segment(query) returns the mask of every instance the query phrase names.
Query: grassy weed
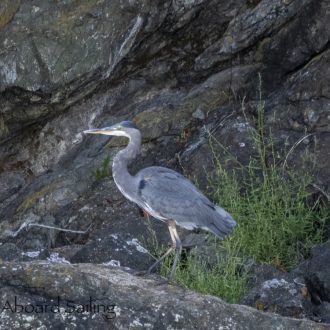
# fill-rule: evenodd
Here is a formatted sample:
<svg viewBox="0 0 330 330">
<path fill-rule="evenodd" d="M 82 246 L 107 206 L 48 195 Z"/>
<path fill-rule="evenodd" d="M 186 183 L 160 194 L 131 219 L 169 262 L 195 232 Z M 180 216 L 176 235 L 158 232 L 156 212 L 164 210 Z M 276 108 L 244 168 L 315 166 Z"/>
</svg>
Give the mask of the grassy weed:
<svg viewBox="0 0 330 330">
<path fill-rule="evenodd" d="M 110 176 L 110 158 L 108 155 L 102 162 L 101 167 L 93 171 L 94 176 L 97 181 L 100 181 Z"/>
<path fill-rule="evenodd" d="M 219 296 L 229 302 L 234 303 L 238 302 L 246 290 L 247 275 L 242 271 L 245 258 L 251 258 L 258 263 L 265 263 L 272 264 L 281 270 L 289 270 L 307 256 L 312 246 L 324 240 L 325 221 L 329 218 L 329 207 L 319 198 L 315 198 L 311 192 L 312 176 L 307 173 L 300 173 L 286 168 L 287 157 L 278 158 L 275 154 L 271 130 L 266 130 L 264 126 L 264 103 L 262 99 L 260 82 L 259 95 L 260 97 L 255 128 L 250 129 L 249 133 L 254 145 L 255 154 L 250 160 L 249 165 L 244 167 L 237 161 L 236 168 L 228 171 L 218 157 L 214 153 L 215 173 L 209 180 L 210 186 L 214 192 L 214 201 L 230 212 L 238 224 L 233 233 L 222 242 L 214 242 L 214 244 L 221 244 L 227 252 L 226 257 L 219 257 L 217 265 L 210 267 L 206 263 L 189 256 L 181 262 L 177 270 L 176 277 L 177 281 L 188 288 L 200 292 Z M 167 270 L 170 264 L 169 259 L 163 268 L 163 274 Z M 211 135 L 210 144 L 218 143 Z M 228 157 L 235 160 L 234 156 L 228 153 Z M 243 113 L 246 118 L 245 110 L 243 106 Z"/>
</svg>

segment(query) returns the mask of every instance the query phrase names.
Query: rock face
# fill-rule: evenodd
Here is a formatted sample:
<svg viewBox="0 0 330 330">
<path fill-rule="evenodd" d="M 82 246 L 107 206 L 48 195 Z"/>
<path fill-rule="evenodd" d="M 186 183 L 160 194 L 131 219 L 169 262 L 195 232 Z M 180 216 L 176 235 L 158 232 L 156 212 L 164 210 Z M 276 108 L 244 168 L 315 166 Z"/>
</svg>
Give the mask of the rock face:
<svg viewBox="0 0 330 330">
<path fill-rule="evenodd" d="M 311 292 L 313 292 L 314 299 L 319 302 L 324 301 L 330 302 L 330 280 L 329 265 L 328 261 L 330 257 L 330 240 L 325 243 L 314 247 L 312 251 L 312 255 L 310 259 L 306 263 L 306 279 L 309 285 Z"/>
<path fill-rule="evenodd" d="M 134 120 L 141 129 L 144 140 L 140 158 L 129 168 L 132 172 L 149 165 L 165 166 L 180 170 L 197 179 L 202 189 L 206 188 L 205 171 L 211 174 L 214 169 L 208 138 L 208 131 L 244 165 L 254 151 L 248 131 L 256 127 L 257 105 L 264 101 L 265 132 L 271 127 L 276 148 L 290 150 L 285 161 L 290 168 L 306 169 L 314 175 L 313 189 L 329 199 L 330 175 L 330 65 L 330 5 L 328 0 L 266 0 L 258 1 L 234 0 L 94 1 L 2 0 L 0 7 L 0 260 L 30 261 L 32 266 L 56 274 L 56 268 L 38 263 L 36 259 L 56 258 L 74 263 L 103 263 L 144 270 L 153 259 L 143 248 L 169 242 L 168 229 L 160 223 L 143 219 L 135 206 L 124 200 L 107 174 L 99 181 L 107 156 L 112 157 L 126 142 L 102 137 L 84 137 L 82 131 L 89 128 L 106 126 L 124 119 Z M 309 289 L 327 303 L 329 287 L 325 287 L 321 273 L 315 272 L 305 279 Z M 87 232 L 79 234 L 28 226 L 33 223 Z M 66 268 L 77 270 L 83 280 L 89 266 L 76 265 Z M 31 289 L 28 294 L 21 292 L 21 298 L 27 302 L 37 299 Z M 268 320 L 280 318 L 257 313 L 252 328 L 264 317 Z M 250 316 L 250 308 L 232 306 L 233 311 L 240 310 Z M 2 295 L 12 295 L 13 286 L 2 289 Z M 98 266 L 101 274 L 111 272 L 102 266 Z M 10 268 L 0 268 L 9 279 Z M 33 279 L 32 273 L 26 272 L 27 281 Z M 44 301 L 50 298 L 38 291 Z M 237 328 L 245 328 L 243 320 Z M 23 272 L 25 265 L 16 266 Z"/>
<path fill-rule="evenodd" d="M 257 266 L 251 271 L 250 286 L 251 288 L 246 296 L 242 299 L 242 303 L 256 308 L 260 310 L 275 312 L 287 316 L 299 318 L 308 318 L 318 322 L 330 323 L 330 316 L 329 312 L 330 300 L 329 292 L 330 282 L 328 264 L 330 248 L 330 240 L 325 243 L 317 245 L 312 249 L 311 257 L 300 264 L 289 273 L 280 271 L 269 265 Z"/>
<path fill-rule="evenodd" d="M 176 286 L 165 284 L 161 284 L 157 278 L 142 278 L 134 276 L 117 268 L 113 268 L 92 264 L 69 265 L 65 264 L 56 264 L 48 262 L 20 263 L 2 263 L 0 270 L 1 295 L 5 300 L 5 310 L 2 311 L 0 320 L 1 328 L 23 327 L 28 328 L 47 328 L 51 327 L 58 328 L 65 326 L 69 329 L 89 329 L 93 328 L 102 329 L 166 329 L 217 329 L 221 328 L 236 329 L 330 329 L 330 326 L 318 324 L 305 320 L 297 320 L 260 312 L 250 307 L 237 305 L 228 305 L 218 298 L 193 293 Z M 12 312 L 16 309 L 23 312 Z M 62 288 L 59 296 L 58 288 Z M 49 310 L 45 312 L 47 304 Z"/>
<path fill-rule="evenodd" d="M 243 298 L 242 303 L 264 311 L 273 312 L 283 315 L 298 318 L 305 318 L 307 315 L 305 308 L 306 297 L 302 294 L 306 288 L 303 279 L 297 276 L 279 271 L 268 265 L 262 267 L 257 271 L 255 273 L 256 283 L 253 284 L 247 295 Z"/>
<path fill-rule="evenodd" d="M 311 302 L 314 304 L 310 304 L 309 308 L 313 313 L 314 316 L 317 316 L 313 319 L 320 320 L 330 323 L 330 286 L 329 265 L 328 261 L 330 256 L 330 239 L 326 243 L 318 245 L 313 248 L 311 257 L 304 263 L 302 268 L 304 272 L 304 276 L 306 284 L 311 296 Z"/>
</svg>

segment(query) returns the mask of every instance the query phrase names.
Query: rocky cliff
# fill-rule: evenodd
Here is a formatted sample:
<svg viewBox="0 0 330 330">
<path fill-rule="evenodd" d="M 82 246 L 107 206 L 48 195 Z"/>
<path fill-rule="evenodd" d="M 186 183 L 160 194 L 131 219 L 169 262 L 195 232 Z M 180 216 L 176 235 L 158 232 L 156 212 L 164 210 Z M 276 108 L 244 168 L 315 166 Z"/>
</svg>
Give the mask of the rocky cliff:
<svg viewBox="0 0 330 330">
<path fill-rule="evenodd" d="M 278 323 L 284 328 L 312 329 L 321 326 L 307 321 L 296 321 L 258 312 L 246 307 L 226 305 L 217 299 L 174 290 L 170 287 L 160 289 L 132 276 L 106 266 L 83 265 L 79 263 L 107 263 L 112 261 L 133 269 L 145 269 L 153 259 L 141 247 L 149 238 L 149 225 L 140 216 L 135 206 L 124 200 L 111 180 L 96 181 L 95 171 L 124 144 L 104 137 L 94 139 L 83 137 L 82 130 L 106 126 L 124 119 L 134 120 L 141 129 L 144 138 L 141 158 L 130 168 L 133 172 L 148 165 L 159 165 L 185 171 L 205 188 L 205 170 L 212 173 L 213 167 L 206 131 L 210 131 L 233 155 L 246 165 L 254 149 L 247 131 L 256 124 L 256 109 L 261 97 L 264 104 L 265 128 L 271 127 L 276 148 L 292 150 L 287 159 L 288 167 L 302 169 L 307 166 L 313 175 L 312 190 L 329 200 L 330 172 L 330 5 L 328 0 L 212 0 L 60 1 L 2 0 L 0 8 L 0 260 L 13 261 L 0 267 L 1 296 L 7 299 L 17 296 L 27 304 L 41 300 L 46 303 L 61 293 L 66 300 L 80 300 L 94 288 L 99 296 L 107 295 L 121 310 L 113 326 L 119 329 L 161 328 L 164 320 L 179 330 L 186 323 L 197 329 L 217 327 L 247 329 L 251 321 L 255 329 L 271 328 Z M 3 311 L 3 328 L 13 328 L 12 324 L 46 327 L 53 322 L 60 325 L 66 322 L 57 314 L 30 319 L 27 313 L 18 318 L 7 309 Z M 316 292 L 324 309 L 329 308 L 329 277 L 316 272 L 307 277 L 308 286 Z M 33 223 L 87 232 L 82 234 L 61 232 L 37 227 L 28 227 Z M 154 224 L 160 242 L 167 242 L 167 233 L 160 223 Z M 57 254 L 78 265 L 72 266 L 49 262 Z M 97 321 L 88 317 L 86 329 L 104 319 L 95 314 Z M 122 297 L 135 290 L 142 294 L 126 300 Z M 227 310 L 225 319 L 217 316 L 215 310 Z M 164 316 L 158 306 L 164 306 L 165 310 Z M 194 306 L 185 306 L 193 300 Z"/>
</svg>

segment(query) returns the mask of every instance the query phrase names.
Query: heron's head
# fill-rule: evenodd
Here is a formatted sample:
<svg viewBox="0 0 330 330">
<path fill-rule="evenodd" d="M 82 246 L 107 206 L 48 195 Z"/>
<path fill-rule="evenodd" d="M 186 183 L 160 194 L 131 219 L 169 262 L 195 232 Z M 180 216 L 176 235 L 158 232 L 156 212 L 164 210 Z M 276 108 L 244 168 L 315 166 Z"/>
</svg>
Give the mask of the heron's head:
<svg viewBox="0 0 330 330">
<path fill-rule="evenodd" d="M 130 137 L 130 132 L 132 132 L 132 130 L 138 130 L 138 128 L 133 122 L 129 121 L 123 121 L 121 122 L 108 127 L 96 129 L 85 130 L 84 133 L 89 134 L 100 134 L 114 136 L 123 136 Z"/>
</svg>

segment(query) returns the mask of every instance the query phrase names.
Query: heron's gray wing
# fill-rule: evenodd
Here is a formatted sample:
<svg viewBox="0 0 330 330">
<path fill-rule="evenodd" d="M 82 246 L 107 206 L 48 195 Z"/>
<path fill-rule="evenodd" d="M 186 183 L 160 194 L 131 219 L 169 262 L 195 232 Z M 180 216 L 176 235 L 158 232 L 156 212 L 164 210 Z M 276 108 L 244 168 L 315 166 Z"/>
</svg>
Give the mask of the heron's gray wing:
<svg viewBox="0 0 330 330">
<path fill-rule="evenodd" d="M 161 214 L 165 218 L 170 219 L 185 211 L 188 208 L 193 206 L 197 199 L 203 199 L 208 203 L 208 199 L 202 195 L 190 181 L 180 174 L 172 170 L 161 167 L 149 167 L 138 172 L 139 182 L 139 195 L 141 199 L 153 209 Z"/>
<path fill-rule="evenodd" d="M 153 210 L 154 214 L 150 211 L 151 215 L 158 214 L 158 218 L 171 219 L 175 220 L 177 224 L 185 228 L 190 229 L 198 227 L 210 230 L 220 237 L 223 237 L 229 230 L 226 225 L 226 217 L 230 217 L 228 225 L 232 230 L 233 226 L 233 221 L 229 214 L 222 209 L 216 206 L 206 197 L 186 178 L 180 174 L 172 170 L 161 167 L 150 167 L 140 171 L 137 175 L 139 182 L 139 188 L 138 192 L 140 201 L 144 204 L 147 211 Z"/>
</svg>

